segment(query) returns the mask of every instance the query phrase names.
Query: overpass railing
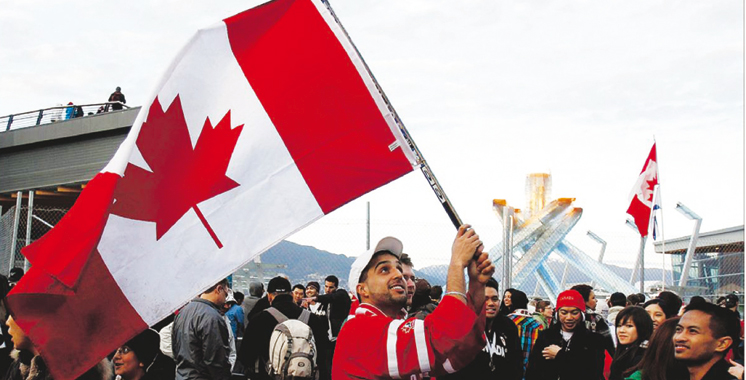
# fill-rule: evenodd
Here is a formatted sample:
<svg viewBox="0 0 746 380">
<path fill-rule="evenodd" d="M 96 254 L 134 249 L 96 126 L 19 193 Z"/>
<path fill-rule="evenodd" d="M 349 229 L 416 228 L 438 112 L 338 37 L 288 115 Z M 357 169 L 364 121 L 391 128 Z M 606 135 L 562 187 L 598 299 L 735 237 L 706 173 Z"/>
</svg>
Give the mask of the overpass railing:
<svg viewBox="0 0 746 380">
<path fill-rule="evenodd" d="M 116 102 L 110 102 L 86 104 L 77 104 L 52 107 L 10 115 L 0 117 L 0 132 L 51 123 L 113 111 L 115 105 L 121 105 L 122 109 L 127 109 L 127 106 L 118 101 Z"/>
</svg>

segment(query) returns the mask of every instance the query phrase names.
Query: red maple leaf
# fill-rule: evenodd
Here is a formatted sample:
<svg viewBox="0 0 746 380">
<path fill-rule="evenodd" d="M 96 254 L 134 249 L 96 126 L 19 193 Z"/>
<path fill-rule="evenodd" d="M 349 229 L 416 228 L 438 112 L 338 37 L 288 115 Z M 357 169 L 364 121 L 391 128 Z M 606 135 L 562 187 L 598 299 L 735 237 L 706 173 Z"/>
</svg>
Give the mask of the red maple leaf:
<svg viewBox="0 0 746 380">
<path fill-rule="evenodd" d="M 160 239 L 189 209 L 193 209 L 220 249 L 222 244 L 196 204 L 240 186 L 225 174 L 243 125 L 231 129 L 230 110 L 214 128 L 208 117 L 193 150 L 179 95 L 164 113 L 157 97 L 150 108 L 147 121 L 143 123 L 136 142 L 138 149 L 152 172 L 129 163 L 115 191 L 112 213 L 126 218 L 156 222 L 156 240 Z"/>
<path fill-rule="evenodd" d="M 654 190 L 655 185 L 657 185 L 657 178 L 653 178 L 650 180 L 646 180 L 647 186 L 646 190 L 650 190 L 650 194 L 647 200 L 648 201 L 653 202 Z"/>
</svg>

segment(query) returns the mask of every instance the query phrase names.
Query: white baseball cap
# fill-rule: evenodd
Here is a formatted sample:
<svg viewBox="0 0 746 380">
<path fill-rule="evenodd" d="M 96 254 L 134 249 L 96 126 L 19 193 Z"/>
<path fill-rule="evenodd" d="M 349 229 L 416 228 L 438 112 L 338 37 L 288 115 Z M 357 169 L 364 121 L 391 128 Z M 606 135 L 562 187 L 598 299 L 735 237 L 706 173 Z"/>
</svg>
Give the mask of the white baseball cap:
<svg viewBox="0 0 746 380">
<path fill-rule="evenodd" d="M 358 256 L 351 266 L 350 272 L 348 280 L 348 285 L 351 291 L 355 292 L 355 288 L 358 283 L 363 271 L 375 254 L 382 251 L 386 251 L 390 252 L 398 258 L 402 257 L 403 245 L 399 239 L 392 237 L 385 237 L 377 243 L 374 249 L 371 249 Z"/>
</svg>

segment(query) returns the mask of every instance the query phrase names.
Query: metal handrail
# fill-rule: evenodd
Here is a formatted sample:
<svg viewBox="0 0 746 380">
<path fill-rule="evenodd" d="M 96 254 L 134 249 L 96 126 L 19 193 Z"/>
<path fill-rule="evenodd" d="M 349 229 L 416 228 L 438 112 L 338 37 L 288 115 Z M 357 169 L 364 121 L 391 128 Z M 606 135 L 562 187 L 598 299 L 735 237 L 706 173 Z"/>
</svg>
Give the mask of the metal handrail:
<svg viewBox="0 0 746 380">
<path fill-rule="evenodd" d="M 122 105 L 123 109 L 128 109 L 128 106 L 118 101 L 110 102 L 56 106 L 42 109 L 4 116 L 0 117 L 0 132 L 51 123 L 79 117 L 83 117 L 112 111 L 113 105 L 116 104 Z M 83 114 L 75 117 L 75 110 L 79 107 L 83 110 Z M 68 117 L 67 109 L 72 109 L 72 116 Z"/>
</svg>

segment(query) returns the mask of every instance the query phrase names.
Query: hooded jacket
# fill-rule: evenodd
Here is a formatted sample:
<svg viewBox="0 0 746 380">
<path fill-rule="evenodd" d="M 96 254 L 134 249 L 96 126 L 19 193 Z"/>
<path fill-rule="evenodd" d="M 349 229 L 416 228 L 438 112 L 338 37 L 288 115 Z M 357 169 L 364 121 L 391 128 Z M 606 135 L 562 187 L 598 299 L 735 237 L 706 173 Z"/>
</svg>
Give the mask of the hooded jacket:
<svg viewBox="0 0 746 380">
<path fill-rule="evenodd" d="M 518 338 L 518 328 L 508 317 L 498 315 L 487 323 L 485 333 L 487 344 L 484 348 L 467 367 L 453 374 L 444 376 L 442 380 L 519 380 L 523 378 L 523 357 Z"/>
<path fill-rule="evenodd" d="M 615 322 L 617 314 L 626 307 L 624 306 L 611 306 L 608 311 L 608 315 L 607 322 L 609 326 L 615 326 Z"/>
<path fill-rule="evenodd" d="M 563 339 L 561 331 L 561 324 L 557 323 L 546 330 L 541 331 L 537 340 L 531 352 L 525 379 L 530 380 L 603 380 L 604 360 L 605 356 L 603 337 L 586 329 L 583 323 L 577 325 L 570 340 L 567 342 Z M 549 360 L 544 358 L 542 353 L 543 349 L 553 344 L 561 347 L 555 358 Z"/>
</svg>

